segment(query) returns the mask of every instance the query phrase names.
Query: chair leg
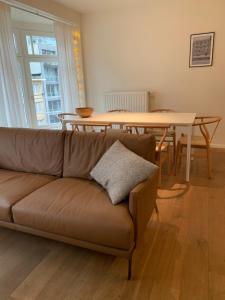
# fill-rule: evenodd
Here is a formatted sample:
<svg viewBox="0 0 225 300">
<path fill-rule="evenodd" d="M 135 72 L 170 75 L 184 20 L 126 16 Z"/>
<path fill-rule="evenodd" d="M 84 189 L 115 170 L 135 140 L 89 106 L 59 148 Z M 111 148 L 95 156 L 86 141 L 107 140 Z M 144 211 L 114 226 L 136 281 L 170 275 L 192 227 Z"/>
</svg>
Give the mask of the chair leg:
<svg viewBox="0 0 225 300">
<path fill-rule="evenodd" d="M 208 146 L 206 150 L 207 152 L 207 156 L 208 170 L 208 178 L 211 179 L 211 160 L 210 149 Z"/>
<path fill-rule="evenodd" d="M 67 130 L 67 126 L 65 122 L 62 122 L 62 131 Z"/>
<path fill-rule="evenodd" d="M 155 204 L 155 210 L 157 214 L 158 215 L 159 215 L 159 211 L 156 201 Z"/>
<path fill-rule="evenodd" d="M 130 280 L 132 276 L 132 255 L 128 260 L 128 280 Z"/>
</svg>

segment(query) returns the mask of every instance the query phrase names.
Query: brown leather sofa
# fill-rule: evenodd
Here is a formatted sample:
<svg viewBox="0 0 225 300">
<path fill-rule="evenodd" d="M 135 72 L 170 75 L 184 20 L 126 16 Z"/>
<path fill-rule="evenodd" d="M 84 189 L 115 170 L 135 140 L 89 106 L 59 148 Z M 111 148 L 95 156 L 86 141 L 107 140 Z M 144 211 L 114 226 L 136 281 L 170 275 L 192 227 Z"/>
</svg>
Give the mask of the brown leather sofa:
<svg viewBox="0 0 225 300">
<path fill-rule="evenodd" d="M 129 278 L 131 273 L 131 260 L 133 251 L 143 233 L 156 204 L 156 197 L 158 177 L 157 171 L 152 177 L 135 187 L 127 198 L 122 203 L 115 206 L 112 205 L 105 190 L 90 178 L 89 173 L 106 150 L 118 139 L 128 148 L 149 161 L 154 161 L 155 147 L 155 142 L 153 137 L 149 135 L 140 136 L 127 134 L 81 133 L 66 132 L 51 130 L 44 130 L 0 128 L 0 225 L 5 227 L 87 248 L 114 255 L 129 258 Z"/>
</svg>

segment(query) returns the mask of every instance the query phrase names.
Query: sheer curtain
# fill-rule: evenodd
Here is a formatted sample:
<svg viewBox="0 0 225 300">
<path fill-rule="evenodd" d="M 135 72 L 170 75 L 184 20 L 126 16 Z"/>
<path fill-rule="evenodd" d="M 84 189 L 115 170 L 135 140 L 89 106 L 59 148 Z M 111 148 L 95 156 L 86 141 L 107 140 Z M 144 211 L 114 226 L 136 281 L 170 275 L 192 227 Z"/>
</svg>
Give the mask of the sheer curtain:
<svg viewBox="0 0 225 300">
<path fill-rule="evenodd" d="M 58 49 L 59 71 L 60 84 L 61 88 L 61 95 L 64 106 L 65 112 L 74 112 L 76 107 L 85 106 L 85 100 L 83 78 L 80 47 L 79 41 L 77 38 L 79 35 L 77 30 L 72 26 L 59 22 L 55 22 L 54 26 Z"/>
<path fill-rule="evenodd" d="M 0 2 L 0 126 L 19 127 L 26 127 L 26 121 L 23 102 L 22 90 L 20 86 L 19 73 L 19 68 L 14 47 L 13 35 L 11 27 L 10 8 L 9 6 Z"/>
</svg>

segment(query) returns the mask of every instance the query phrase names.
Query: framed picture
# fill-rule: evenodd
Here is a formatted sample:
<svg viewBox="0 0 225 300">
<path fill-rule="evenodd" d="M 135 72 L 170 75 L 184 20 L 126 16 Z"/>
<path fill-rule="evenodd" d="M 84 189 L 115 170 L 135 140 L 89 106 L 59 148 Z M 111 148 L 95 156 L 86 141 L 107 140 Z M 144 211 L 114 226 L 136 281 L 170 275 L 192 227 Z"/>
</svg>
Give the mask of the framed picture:
<svg viewBox="0 0 225 300">
<path fill-rule="evenodd" d="M 190 50 L 189 67 L 197 67 L 212 66 L 213 62 L 214 41 L 215 33 L 216 32 L 210 32 L 208 33 L 192 34 L 190 38 Z"/>
</svg>

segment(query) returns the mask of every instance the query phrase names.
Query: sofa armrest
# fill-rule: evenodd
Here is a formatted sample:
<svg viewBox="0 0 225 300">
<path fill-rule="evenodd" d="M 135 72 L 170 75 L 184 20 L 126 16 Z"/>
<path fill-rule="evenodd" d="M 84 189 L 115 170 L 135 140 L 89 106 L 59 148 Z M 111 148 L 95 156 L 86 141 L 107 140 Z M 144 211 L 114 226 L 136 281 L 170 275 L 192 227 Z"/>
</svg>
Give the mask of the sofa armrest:
<svg viewBox="0 0 225 300">
<path fill-rule="evenodd" d="M 148 223 L 154 209 L 156 205 L 157 191 L 158 188 L 159 170 L 157 169 L 152 176 L 145 181 L 139 184 L 130 192 L 129 201 L 129 210 L 134 222 L 135 239 L 135 243 L 139 241 Z"/>
</svg>

